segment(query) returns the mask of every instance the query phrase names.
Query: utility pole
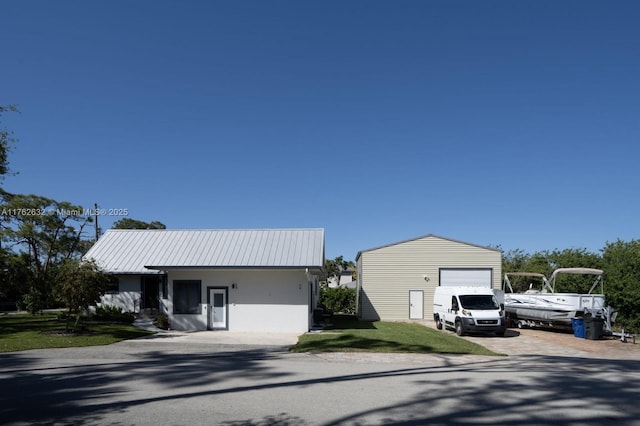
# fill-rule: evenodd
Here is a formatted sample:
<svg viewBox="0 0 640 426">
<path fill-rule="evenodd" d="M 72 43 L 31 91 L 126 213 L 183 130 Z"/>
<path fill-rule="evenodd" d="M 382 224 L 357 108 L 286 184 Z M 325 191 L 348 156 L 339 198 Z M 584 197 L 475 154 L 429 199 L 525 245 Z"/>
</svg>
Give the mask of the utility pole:
<svg viewBox="0 0 640 426">
<path fill-rule="evenodd" d="M 94 207 L 95 225 L 95 240 L 97 241 L 99 237 L 99 233 L 98 216 L 98 207 L 97 203 L 94 203 Z"/>
</svg>

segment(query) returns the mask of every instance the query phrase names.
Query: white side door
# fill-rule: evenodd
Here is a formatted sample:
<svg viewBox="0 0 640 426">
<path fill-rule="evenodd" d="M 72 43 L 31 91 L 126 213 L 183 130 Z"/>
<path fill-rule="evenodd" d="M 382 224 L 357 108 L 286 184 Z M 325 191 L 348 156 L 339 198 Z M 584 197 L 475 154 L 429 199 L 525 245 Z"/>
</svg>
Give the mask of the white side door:
<svg viewBox="0 0 640 426">
<path fill-rule="evenodd" d="M 424 299 L 423 295 L 423 291 L 419 290 L 411 290 L 409 293 L 409 304 L 410 302 L 409 317 L 411 319 L 423 319 L 423 303 Z"/>
<path fill-rule="evenodd" d="M 447 308 L 443 314 L 445 324 L 448 326 L 453 327 L 455 323 L 455 319 L 458 315 L 456 308 L 459 309 L 458 300 L 456 296 L 452 295 L 450 299 L 447 302 Z"/>
<path fill-rule="evenodd" d="M 209 313 L 209 321 L 210 329 L 227 329 L 227 312 L 226 289 L 209 289 L 209 302 L 210 306 Z"/>
</svg>

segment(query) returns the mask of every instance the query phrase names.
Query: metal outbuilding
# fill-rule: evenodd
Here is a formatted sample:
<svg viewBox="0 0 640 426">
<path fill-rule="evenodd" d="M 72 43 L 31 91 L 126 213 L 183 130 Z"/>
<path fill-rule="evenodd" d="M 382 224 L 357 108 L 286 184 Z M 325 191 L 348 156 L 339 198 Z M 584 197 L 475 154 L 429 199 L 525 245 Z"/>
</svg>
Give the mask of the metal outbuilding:
<svg viewBox="0 0 640 426">
<path fill-rule="evenodd" d="M 500 249 L 477 245 L 429 234 L 423 236 L 361 251 L 357 255 L 357 311 L 359 318 L 367 320 L 429 320 L 433 318 L 433 297 L 436 286 L 480 286 L 500 289 L 502 253 Z"/>
</svg>

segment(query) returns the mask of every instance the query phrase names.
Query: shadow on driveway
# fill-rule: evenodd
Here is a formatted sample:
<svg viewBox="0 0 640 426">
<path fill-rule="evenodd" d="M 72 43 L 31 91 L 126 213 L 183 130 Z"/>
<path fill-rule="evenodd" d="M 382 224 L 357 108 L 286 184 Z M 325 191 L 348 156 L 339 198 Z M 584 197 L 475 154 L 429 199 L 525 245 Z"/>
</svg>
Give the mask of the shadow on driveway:
<svg viewBox="0 0 640 426">
<path fill-rule="evenodd" d="M 267 348 L 214 352 L 181 353 L 174 350 L 149 347 L 148 351 L 119 352 L 120 346 L 113 345 L 90 351 L 80 348 L 0 354 L 0 417 L 3 423 L 44 423 L 62 421 L 77 424 L 97 424 L 110 422 L 113 415 L 120 413 L 131 423 L 144 417 L 136 411 L 153 404 L 156 413 L 181 411 L 181 404 L 198 400 L 211 406 L 228 400 L 262 403 L 274 400 L 279 406 L 266 406 L 263 415 L 231 420 L 221 418 L 218 424 L 318 424 L 318 418 L 307 419 L 304 414 L 312 405 L 295 406 L 290 400 L 299 399 L 325 408 L 327 424 L 368 424 L 382 422 L 397 424 L 478 424 L 490 418 L 492 424 L 548 424 L 565 425 L 598 422 L 635 423 L 640 416 L 640 363 L 629 361 L 542 356 L 499 358 L 487 357 L 471 362 L 455 356 L 432 356 L 436 363 L 408 367 L 394 364 L 370 367 L 361 365 L 347 373 L 337 373 L 336 365 L 303 355 Z M 355 399 L 342 411 L 335 405 L 335 395 L 342 390 Z M 408 393 L 399 400 L 393 399 L 398 395 L 380 394 L 381 389 L 392 388 L 398 384 Z M 302 361 L 304 369 L 289 368 Z"/>
</svg>

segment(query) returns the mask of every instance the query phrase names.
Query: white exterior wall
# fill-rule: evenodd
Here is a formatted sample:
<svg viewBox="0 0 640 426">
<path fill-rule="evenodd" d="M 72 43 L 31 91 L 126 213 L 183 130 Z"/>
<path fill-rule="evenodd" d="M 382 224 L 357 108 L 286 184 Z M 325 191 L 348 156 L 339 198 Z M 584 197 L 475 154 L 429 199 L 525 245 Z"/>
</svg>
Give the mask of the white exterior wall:
<svg viewBox="0 0 640 426">
<path fill-rule="evenodd" d="M 422 238 L 363 252 L 357 260 L 358 304 L 358 317 L 368 320 L 409 320 L 409 291 L 414 290 L 422 290 L 424 295 L 423 306 L 423 319 L 433 319 L 433 298 L 435 287 L 439 286 L 439 272 L 441 268 L 467 268 L 471 269 L 492 268 L 492 288 L 501 289 L 501 252 L 485 248 L 432 236 Z"/>
<path fill-rule="evenodd" d="M 121 307 L 126 312 L 138 312 L 140 306 L 141 292 L 141 275 L 118 275 L 117 277 L 119 281 L 119 293 L 113 293 L 102 295 L 100 303 L 102 305 L 113 305 Z"/>
<path fill-rule="evenodd" d="M 354 271 L 351 271 L 346 273 L 342 273 L 338 278 L 332 277 L 327 278 L 327 286 L 330 288 L 335 288 L 341 286 L 349 288 L 356 288 L 355 283 L 352 277 Z"/>
<path fill-rule="evenodd" d="M 311 275 L 311 284 L 304 270 L 172 270 L 168 272 L 169 296 L 167 303 L 170 327 L 179 330 L 206 330 L 208 326 L 208 316 L 210 308 L 207 304 L 208 290 L 212 287 L 228 289 L 227 310 L 228 308 L 227 326 L 230 331 L 272 332 L 307 332 L 312 322 L 311 291 L 314 295 L 313 304 L 317 299 L 316 293 L 317 279 Z M 173 280 L 201 280 L 201 313 L 194 315 L 183 315 L 173 314 Z"/>
</svg>

